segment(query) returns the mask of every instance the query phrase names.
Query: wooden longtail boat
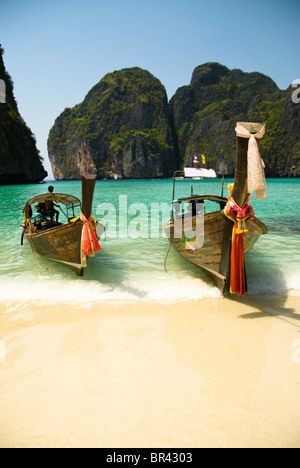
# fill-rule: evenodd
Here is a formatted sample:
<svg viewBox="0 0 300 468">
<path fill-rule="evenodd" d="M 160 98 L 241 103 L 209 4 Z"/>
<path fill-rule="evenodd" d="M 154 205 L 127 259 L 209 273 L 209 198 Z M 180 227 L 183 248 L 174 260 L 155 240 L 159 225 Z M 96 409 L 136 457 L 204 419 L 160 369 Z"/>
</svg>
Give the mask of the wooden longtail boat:
<svg viewBox="0 0 300 468">
<path fill-rule="evenodd" d="M 63 263 L 76 272 L 77 276 L 82 276 L 85 268 L 87 267 L 87 256 L 94 256 L 95 252 L 101 249 L 98 243 L 98 237 L 95 233 L 97 222 L 91 217 L 93 196 L 94 192 L 96 177 L 86 175 L 82 177 L 82 205 L 79 199 L 71 195 L 49 193 L 35 197 L 27 201 L 24 210 L 24 221 L 22 239 L 21 244 L 23 244 L 23 238 L 27 239 L 33 250 L 42 256 L 50 260 Z M 49 203 L 60 204 L 64 205 L 64 209 L 60 208 L 66 219 L 66 223 L 62 224 L 55 221 L 49 212 Z M 76 217 L 75 210 L 80 210 L 81 215 Z M 34 217 L 32 206 L 37 209 L 37 213 Z"/>
<path fill-rule="evenodd" d="M 171 245 L 183 258 L 196 265 L 211 276 L 219 289 L 223 293 L 226 285 L 231 292 L 243 295 L 246 289 L 245 282 L 244 256 L 253 246 L 262 234 L 266 234 L 268 230 L 264 223 L 255 217 L 251 207 L 248 208 L 248 147 L 249 137 L 256 134 L 264 128 L 263 124 L 245 123 L 239 123 L 249 132 L 247 136 L 237 137 L 237 146 L 235 180 L 231 197 L 234 201 L 233 207 L 229 205 L 229 200 L 222 196 L 206 195 L 193 195 L 175 200 L 175 184 L 177 172 L 174 176 L 173 197 L 173 211 L 171 219 L 163 227 Z M 235 281 L 243 285 L 236 290 L 231 286 L 230 280 L 233 284 Z M 214 203 L 216 208 L 207 212 L 205 206 Z M 244 217 L 239 219 L 239 207 L 244 208 Z M 238 245 L 242 245 L 242 253 L 238 251 Z M 188 204 L 188 212 L 185 211 Z M 236 263 L 240 264 L 236 269 Z M 233 208 L 238 208 L 236 212 Z M 259 156 L 259 165 L 261 160 Z"/>
</svg>

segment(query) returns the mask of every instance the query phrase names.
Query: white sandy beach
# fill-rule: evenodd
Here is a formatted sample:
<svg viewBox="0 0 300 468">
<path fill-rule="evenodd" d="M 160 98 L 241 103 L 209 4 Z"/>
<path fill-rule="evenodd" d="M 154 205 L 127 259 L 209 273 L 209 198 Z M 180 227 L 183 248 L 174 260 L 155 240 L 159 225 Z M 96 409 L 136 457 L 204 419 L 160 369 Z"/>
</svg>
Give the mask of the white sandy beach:
<svg viewBox="0 0 300 468">
<path fill-rule="evenodd" d="M 0 303 L 0 447 L 82 447 L 129 448 L 258 447 L 300 447 L 300 297 L 296 291 L 287 298 L 261 299 L 248 297 L 238 300 L 223 299 L 170 303 L 88 303 L 80 305 L 62 303 L 42 304 Z"/>
</svg>

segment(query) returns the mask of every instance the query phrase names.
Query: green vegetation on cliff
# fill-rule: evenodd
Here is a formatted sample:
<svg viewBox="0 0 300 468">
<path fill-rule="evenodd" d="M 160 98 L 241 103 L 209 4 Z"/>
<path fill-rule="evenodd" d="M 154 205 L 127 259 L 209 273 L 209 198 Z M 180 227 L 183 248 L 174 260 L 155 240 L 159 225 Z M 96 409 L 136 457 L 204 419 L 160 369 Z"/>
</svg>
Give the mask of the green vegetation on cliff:
<svg viewBox="0 0 300 468">
<path fill-rule="evenodd" d="M 231 70 L 217 63 L 207 63 L 195 68 L 190 85 L 179 88 L 168 104 L 165 87 L 147 71 L 136 67 L 113 72 L 108 74 L 90 90 L 82 103 L 67 109 L 57 118 L 48 138 L 49 156 L 55 177 L 59 179 L 78 179 L 82 170 L 94 171 L 99 178 L 108 177 L 141 178 L 168 177 L 181 166 L 192 163 L 193 154 L 205 154 L 208 164 L 219 172 L 232 176 L 234 172 L 236 145 L 235 125 L 237 121 L 266 122 L 266 134 L 260 142 L 261 153 L 266 165 L 266 175 L 270 177 L 291 177 L 300 175 L 300 105 L 292 102 L 292 88 L 282 92 L 270 78 L 258 72 L 246 73 L 238 69 Z"/>
<path fill-rule="evenodd" d="M 274 82 L 268 77 L 260 73 L 245 73 L 240 70 L 231 70 L 217 63 L 207 63 L 196 68 L 192 77 L 191 84 L 178 90 L 170 103 L 173 113 L 179 148 L 184 164 L 191 164 L 194 153 L 205 153 L 209 164 L 215 167 L 218 172 L 233 175 L 235 159 L 235 126 L 237 121 L 266 122 L 266 133 L 263 139 L 259 142 L 261 153 L 266 165 L 266 175 L 272 177 L 287 177 L 300 175 L 300 156 L 299 152 L 300 132 L 300 105 L 292 102 L 292 90 L 280 91 Z"/>
<path fill-rule="evenodd" d="M 98 177 L 107 177 L 115 175 L 127 178 L 148 178 L 169 176 L 176 167 L 174 159 L 174 148 L 169 108 L 165 89 L 160 82 L 147 71 L 135 67 L 108 74 L 95 86 L 91 89 L 82 103 L 71 109 L 67 109 L 59 116 L 50 132 L 48 142 L 49 155 L 56 178 L 78 178 L 82 169 L 87 167 L 97 172 Z"/>
<path fill-rule="evenodd" d="M 34 136 L 20 115 L 18 109 L 13 92 L 13 84 L 11 78 L 6 71 L 3 60 L 4 49 L 0 46 L 0 79 L 4 81 L 6 94 L 5 99 L 5 103 L 0 103 L 0 184 L 11 184 L 34 183 L 40 182 L 47 176 L 47 172 L 43 168 L 42 161 L 36 146 L 36 141 Z"/>
</svg>

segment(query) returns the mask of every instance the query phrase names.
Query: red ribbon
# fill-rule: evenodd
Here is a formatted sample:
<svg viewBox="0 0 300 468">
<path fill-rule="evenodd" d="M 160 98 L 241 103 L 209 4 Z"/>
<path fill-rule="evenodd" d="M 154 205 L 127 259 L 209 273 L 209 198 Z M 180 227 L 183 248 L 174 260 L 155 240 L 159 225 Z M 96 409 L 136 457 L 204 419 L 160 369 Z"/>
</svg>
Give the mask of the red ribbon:
<svg viewBox="0 0 300 468">
<path fill-rule="evenodd" d="M 237 233 L 238 223 L 239 222 L 235 222 L 233 229 L 232 242 L 232 246 L 230 256 L 230 266 L 231 264 L 230 273 L 230 292 L 234 294 L 245 295 L 246 289 L 245 267 L 244 258 L 244 244 L 243 233 Z"/>
<path fill-rule="evenodd" d="M 89 218 L 87 219 L 81 212 L 80 218 L 83 222 L 84 223 L 83 232 L 83 250 L 85 255 L 89 256 L 93 256 L 95 252 L 102 250 L 98 242 L 97 237 L 93 228 L 92 219 L 92 213 L 91 213 Z"/>
<path fill-rule="evenodd" d="M 241 208 L 235 202 L 231 195 L 230 197 L 224 211 L 225 216 L 229 218 L 234 224 L 232 235 L 232 239 L 230 257 L 230 292 L 234 294 L 245 295 L 246 289 L 245 260 L 244 262 L 244 238 L 243 234 L 247 231 L 245 224 L 246 219 L 254 220 L 255 216 L 254 211 L 251 205 L 247 203 Z M 250 198 L 250 194 L 248 194 L 248 201 Z"/>
</svg>

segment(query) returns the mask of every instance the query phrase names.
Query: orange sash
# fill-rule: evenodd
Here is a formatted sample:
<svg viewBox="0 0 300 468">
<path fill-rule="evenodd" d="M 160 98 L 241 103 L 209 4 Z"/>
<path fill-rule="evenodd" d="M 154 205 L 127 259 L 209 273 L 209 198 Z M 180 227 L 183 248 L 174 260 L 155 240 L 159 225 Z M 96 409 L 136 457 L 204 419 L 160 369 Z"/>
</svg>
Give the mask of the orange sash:
<svg viewBox="0 0 300 468">
<path fill-rule="evenodd" d="M 245 295 L 246 289 L 245 264 L 244 261 L 244 244 L 243 233 L 238 233 L 238 222 L 235 222 L 232 233 L 232 245 L 230 255 L 230 293 L 242 295 Z"/>
<path fill-rule="evenodd" d="M 94 230 L 92 220 L 92 212 L 88 219 L 86 219 L 82 212 L 80 218 L 83 222 L 84 223 L 83 232 L 83 242 L 82 240 L 84 254 L 88 256 L 94 256 L 95 252 L 102 250 L 98 242 L 97 237 Z"/>
<path fill-rule="evenodd" d="M 247 232 L 245 222 L 249 217 L 252 221 L 254 218 L 254 212 L 251 206 L 246 203 L 242 209 L 236 205 L 232 197 L 228 197 L 228 202 L 224 210 L 225 216 L 231 220 L 234 224 L 232 232 L 232 237 L 230 257 L 230 293 L 242 295 L 245 295 L 246 289 L 246 280 L 244 256 L 244 232 Z"/>
</svg>

